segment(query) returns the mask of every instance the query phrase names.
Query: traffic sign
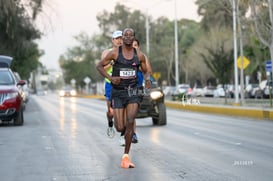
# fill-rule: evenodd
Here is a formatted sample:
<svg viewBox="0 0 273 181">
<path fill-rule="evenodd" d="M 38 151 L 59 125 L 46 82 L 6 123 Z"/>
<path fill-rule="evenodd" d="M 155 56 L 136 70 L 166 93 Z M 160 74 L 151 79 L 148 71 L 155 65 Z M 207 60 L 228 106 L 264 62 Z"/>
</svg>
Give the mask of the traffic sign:
<svg viewBox="0 0 273 181">
<path fill-rule="evenodd" d="M 87 84 L 88 84 L 92 81 L 91 80 L 88 76 L 84 78 L 84 82 Z"/>
<path fill-rule="evenodd" d="M 75 85 L 76 81 L 75 79 L 71 79 L 70 82 L 72 85 Z"/>
<path fill-rule="evenodd" d="M 272 72 L 272 62 L 273 61 L 270 60 L 266 61 L 266 72 Z"/>
<path fill-rule="evenodd" d="M 159 72 L 155 72 L 154 71 L 153 76 L 157 81 L 161 76 L 161 73 Z"/>
<path fill-rule="evenodd" d="M 241 55 L 237 60 L 237 66 L 242 69 L 242 68 L 245 69 L 249 64 L 250 62 L 244 55 L 242 59 L 243 61 L 241 64 Z"/>
</svg>

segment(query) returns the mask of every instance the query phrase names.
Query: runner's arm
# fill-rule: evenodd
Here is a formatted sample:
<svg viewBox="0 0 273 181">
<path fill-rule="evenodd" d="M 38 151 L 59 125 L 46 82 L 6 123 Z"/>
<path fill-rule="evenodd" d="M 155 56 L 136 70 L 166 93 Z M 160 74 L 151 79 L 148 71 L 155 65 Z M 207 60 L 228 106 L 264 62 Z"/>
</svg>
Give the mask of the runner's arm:
<svg viewBox="0 0 273 181">
<path fill-rule="evenodd" d="M 111 51 L 104 51 L 102 54 L 101 59 L 97 65 L 96 64 L 96 68 L 100 74 L 106 78 L 109 78 L 107 79 L 111 80 L 111 76 L 105 71 L 108 69 L 104 68 L 109 65 L 110 66 L 111 66 L 110 63 L 112 61 L 113 57 L 113 52 Z"/>
<path fill-rule="evenodd" d="M 150 74 L 148 70 L 147 69 L 146 59 L 144 54 L 142 53 L 140 53 L 139 57 L 141 69 L 143 73 L 145 81 L 145 86 L 146 88 L 150 88 L 151 87 Z"/>
<path fill-rule="evenodd" d="M 110 52 L 103 58 L 99 62 L 96 67 L 96 68 L 101 75 L 108 79 L 114 84 L 119 84 L 120 82 L 120 77 L 113 77 L 107 73 L 104 67 L 105 66 L 109 64 L 110 64 L 110 62 L 116 59 L 117 55 L 117 51 L 113 50 L 112 51 L 108 51 Z"/>
<path fill-rule="evenodd" d="M 106 56 L 110 51 L 111 50 L 108 49 L 104 50 L 101 56 L 101 60 L 106 57 Z M 112 65 L 112 60 L 109 64 L 105 65 L 104 64 L 104 69 L 107 71 Z"/>
<path fill-rule="evenodd" d="M 145 55 L 144 54 L 145 57 L 147 70 L 148 71 L 151 76 L 152 74 L 152 70 L 150 62 L 147 56 Z"/>
</svg>

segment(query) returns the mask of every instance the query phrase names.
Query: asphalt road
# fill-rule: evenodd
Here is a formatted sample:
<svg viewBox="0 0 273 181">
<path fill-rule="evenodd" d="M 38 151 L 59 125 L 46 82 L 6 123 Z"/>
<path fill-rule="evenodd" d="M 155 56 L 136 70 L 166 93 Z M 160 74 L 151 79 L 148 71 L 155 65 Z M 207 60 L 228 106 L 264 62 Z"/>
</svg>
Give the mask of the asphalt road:
<svg viewBox="0 0 273 181">
<path fill-rule="evenodd" d="M 130 156 L 137 168 L 131 169 L 123 169 L 119 167 L 124 148 L 120 146 L 118 141 L 119 137 L 118 132 L 113 139 L 107 137 L 106 130 L 105 102 L 97 99 L 71 98 L 59 98 L 56 94 L 44 96 L 31 96 L 24 115 L 26 123 L 22 126 L 0 125 L 0 181 L 88 181 L 117 180 L 170 181 L 174 180 L 201 181 L 221 181 L 226 180 L 239 181 L 268 181 L 273 179 L 273 121 L 259 120 L 198 113 L 171 109 L 167 109 L 168 122 L 166 126 L 153 126 L 151 118 L 137 119 L 137 132 L 139 136 L 139 143 L 132 145 Z"/>
</svg>

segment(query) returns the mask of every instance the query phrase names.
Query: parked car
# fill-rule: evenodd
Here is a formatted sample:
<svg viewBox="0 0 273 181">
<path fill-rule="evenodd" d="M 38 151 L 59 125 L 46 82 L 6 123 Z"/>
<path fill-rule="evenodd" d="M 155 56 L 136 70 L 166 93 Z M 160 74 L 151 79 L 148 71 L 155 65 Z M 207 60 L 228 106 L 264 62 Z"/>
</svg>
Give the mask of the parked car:
<svg viewBox="0 0 273 181">
<path fill-rule="evenodd" d="M 253 89 L 254 93 L 256 99 L 260 99 L 265 97 L 264 92 L 264 91 L 266 88 L 267 84 L 267 80 L 264 80 L 260 82 L 258 87 Z"/>
<path fill-rule="evenodd" d="M 255 91 L 259 88 L 259 84 L 248 84 L 245 89 L 245 98 L 255 98 Z"/>
<path fill-rule="evenodd" d="M 229 98 L 234 98 L 236 93 L 236 89 L 235 91 L 236 88 L 234 84 L 227 84 L 225 85 L 226 89 L 225 87 L 226 93 L 226 97 Z M 238 96 L 241 97 L 241 87 L 239 83 L 238 86 Z M 243 90 L 243 94 L 245 94 L 245 90 Z"/>
<path fill-rule="evenodd" d="M 189 84 L 179 84 L 178 87 L 178 91 L 179 93 L 183 93 L 187 95 L 187 96 L 191 96 L 192 94 L 192 89 Z"/>
<path fill-rule="evenodd" d="M 204 92 L 203 92 L 205 97 L 214 97 L 215 93 L 214 93 L 216 89 L 216 87 L 214 86 L 205 86 L 204 88 Z"/>
<path fill-rule="evenodd" d="M 192 96 L 192 89 L 189 84 L 179 84 L 177 87 L 176 91 L 172 94 L 172 100 L 176 101 L 179 100 L 179 101 L 184 100 Z"/>
<path fill-rule="evenodd" d="M 214 92 L 214 97 L 225 97 L 226 93 L 225 95 L 225 90 L 222 84 L 221 84 L 217 85 L 217 86 Z"/>
<path fill-rule="evenodd" d="M 30 95 L 29 87 L 26 80 L 23 80 L 27 83 L 25 84 L 24 84 L 22 88 L 23 88 L 24 98 L 24 102 L 27 103 L 29 101 Z"/>
<path fill-rule="evenodd" d="M 23 98 L 21 88 L 26 82 L 23 80 L 16 81 L 16 78 L 13 72 L 9 67 L 10 67 L 12 61 L 12 57 L 0 55 L 0 123 L 13 121 L 14 125 L 23 125 L 24 121 L 23 111 L 24 107 Z"/>
<path fill-rule="evenodd" d="M 24 104 L 24 110 L 29 99 L 29 92 L 28 85 L 26 80 L 23 80 L 27 83 L 25 84 L 24 85 L 19 87 L 20 91 L 22 91 L 23 100 Z M 15 76 L 17 82 L 20 82 L 18 81 L 22 80 L 18 72 L 13 72 Z"/>
<path fill-rule="evenodd" d="M 36 95 L 41 96 L 47 95 L 47 91 L 43 88 L 42 87 L 38 87 L 37 89 L 36 87 Z"/>
<path fill-rule="evenodd" d="M 152 117 L 153 124 L 156 125 L 166 125 L 167 123 L 166 108 L 164 100 L 164 94 L 162 90 L 158 85 L 156 81 L 152 81 L 152 85 L 151 89 L 148 89 L 146 93 L 145 89 L 141 88 L 140 92 L 143 92 L 142 96 L 143 96 L 136 118 L 141 118 Z"/>
<path fill-rule="evenodd" d="M 267 81 L 266 84 L 265 88 L 263 90 L 263 97 L 266 98 L 270 98 L 270 89 L 271 91 L 271 97 L 273 94 L 272 84 L 273 82 L 271 81 Z"/>
<path fill-rule="evenodd" d="M 165 96 L 170 96 L 175 93 L 176 87 L 174 86 L 167 86 L 163 88 L 163 92 Z"/>
<path fill-rule="evenodd" d="M 76 96 L 77 95 L 77 91 L 73 88 L 69 87 L 63 87 L 59 92 L 59 96 L 62 97 L 69 96 L 67 97 Z"/>
<path fill-rule="evenodd" d="M 197 85 L 193 87 L 192 94 L 193 97 L 203 97 L 204 95 L 204 90 L 202 86 L 201 85 Z"/>
</svg>

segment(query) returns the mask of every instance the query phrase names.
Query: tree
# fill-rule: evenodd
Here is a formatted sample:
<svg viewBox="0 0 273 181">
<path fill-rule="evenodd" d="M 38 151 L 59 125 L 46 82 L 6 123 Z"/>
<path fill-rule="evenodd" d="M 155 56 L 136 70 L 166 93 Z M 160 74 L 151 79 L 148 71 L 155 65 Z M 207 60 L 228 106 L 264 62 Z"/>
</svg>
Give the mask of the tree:
<svg viewBox="0 0 273 181">
<path fill-rule="evenodd" d="M 140 32 L 146 32 L 143 26 L 145 18 L 139 11 L 135 11 L 131 14 L 124 5 L 117 4 L 113 13 L 111 13 L 104 11 L 96 16 L 99 22 L 99 26 L 101 30 L 101 33 L 90 36 L 83 32 L 78 35 L 74 37 L 78 44 L 79 45 L 67 49 L 66 53 L 59 57 L 59 62 L 60 66 L 64 71 L 65 83 L 69 84 L 71 79 L 74 78 L 79 86 L 83 86 L 84 85 L 83 81 L 84 77 L 89 76 L 93 80 L 103 80 L 103 77 L 97 74 L 95 67 L 96 61 L 100 60 L 101 54 L 105 49 L 112 47 L 111 39 L 112 37 L 112 32 L 118 29 L 122 30 L 126 27 L 133 27 L 137 33 L 137 37 L 140 41 L 143 40 L 143 34 Z"/>
<path fill-rule="evenodd" d="M 27 79 L 30 72 L 36 68 L 38 64 L 38 59 L 41 54 L 36 43 L 33 41 L 36 39 L 40 39 L 41 33 L 34 25 L 33 21 L 37 16 L 38 12 L 40 12 L 42 5 L 42 0 L 17 0 L 13 1 L 7 0 L 1 0 L 0 3 L 0 43 L 0 54 L 8 55 L 13 57 L 13 62 L 12 66 L 13 70 L 18 72 L 22 78 Z M 33 12 L 30 16 L 27 12 Z"/>
<path fill-rule="evenodd" d="M 95 80 L 99 79 L 95 66 L 95 62 L 96 60 L 95 56 L 96 54 L 96 50 L 95 45 L 92 40 L 86 33 L 83 32 L 78 35 L 73 37 L 79 45 L 75 46 L 67 49 L 66 53 L 60 56 L 59 61 L 60 66 L 63 70 L 64 74 L 64 79 L 66 84 L 70 84 L 70 80 L 74 79 L 76 80 L 77 86 L 82 87 L 85 85 L 84 81 L 84 78 L 88 76 L 91 80 Z"/>
<path fill-rule="evenodd" d="M 151 46 L 149 59 L 151 63 L 153 71 L 154 72 L 159 72 L 162 74 L 161 77 L 165 77 L 167 80 L 167 84 L 171 84 L 174 83 L 174 50 L 174 44 L 173 31 L 174 33 L 173 27 L 173 23 L 172 23 L 167 19 L 163 17 L 157 19 L 155 23 L 151 26 L 151 31 L 150 29 L 151 35 L 150 40 L 152 40 L 151 42 Z M 165 71 L 161 70 L 164 66 Z"/>
<path fill-rule="evenodd" d="M 201 67 L 203 64 L 199 61 L 203 61 L 210 71 L 213 73 L 214 77 L 218 79 L 218 83 L 225 84 L 231 81 L 232 76 L 233 56 L 232 52 L 233 48 L 232 44 L 232 40 L 230 39 L 232 32 L 224 28 L 216 28 L 210 30 L 210 32 L 204 34 L 194 46 L 192 54 L 196 54 L 201 57 L 194 56 L 193 63 L 191 63 L 197 67 L 191 67 L 192 69 L 197 71 L 202 69 Z M 207 71 L 206 71 L 199 75 L 204 78 L 201 82 L 205 82 L 210 76 Z M 195 71 L 192 72 L 196 73 Z"/>
<path fill-rule="evenodd" d="M 262 44 L 264 44 L 269 49 L 270 53 L 271 63 L 273 60 L 273 11 L 272 6 L 273 8 L 272 0 L 258 0 L 260 1 L 255 0 L 251 0 L 250 3 L 252 19 L 254 24 L 257 35 Z M 272 67 L 272 73 L 273 71 L 273 65 Z"/>
<path fill-rule="evenodd" d="M 202 36 L 203 32 L 200 26 L 200 24 L 194 21 L 190 20 L 183 19 L 178 22 L 179 26 L 180 24 L 179 35 L 179 53 L 180 61 L 179 59 L 180 71 L 180 80 L 185 80 L 182 82 L 184 82 L 188 83 L 192 85 L 196 80 L 194 77 L 190 76 L 190 69 L 189 69 L 191 62 L 192 64 L 191 58 L 189 55 L 189 53 L 195 42 Z"/>
<path fill-rule="evenodd" d="M 147 17 L 149 20 L 150 34 L 148 35 L 150 40 L 150 51 L 148 56 L 152 66 L 154 72 L 161 72 L 161 79 L 158 79 L 159 83 L 164 80 L 167 80 L 167 84 L 170 85 L 174 84 L 175 75 L 174 74 L 175 70 L 174 63 L 174 22 L 169 20 L 165 17 L 160 17 L 154 21 L 151 17 Z M 145 14 L 137 10 L 133 11 L 123 5 L 117 4 L 113 13 L 111 13 L 104 11 L 98 14 L 97 17 L 102 33 L 101 38 L 97 37 L 96 40 L 98 40 L 96 44 L 101 46 L 99 47 L 100 52 L 108 46 L 108 48 L 110 44 L 111 32 L 117 29 L 123 29 L 128 26 L 134 28 L 136 33 L 136 37 L 140 42 L 141 46 L 141 50 L 145 53 L 146 48 L 146 35 L 145 22 L 146 18 Z M 187 70 L 186 65 L 190 63 L 187 54 L 190 48 L 198 38 L 201 33 L 198 23 L 191 20 L 178 20 L 178 26 L 179 48 L 179 56 L 182 61 L 180 63 L 180 79 L 186 81 L 191 78 L 187 78 Z"/>
<path fill-rule="evenodd" d="M 174 22 L 169 21 L 167 18 L 162 17 L 157 19 L 153 25 L 151 29 L 152 34 L 151 41 L 152 48 L 150 53 L 150 57 L 152 65 L 154 71 L 161 72 L 161 77 L 165 77 L 168 85 L 173 85 L 175 80 L 174 51 Z M 184 81 L 188 83 L 191 78 L 188 77 L 188 68 L 191 63 L 191 59 L 188 55 L 191 47 L 198 38 L 202 33 L 198 23 L 194 21 L 185 19 L 178 20 L 178 31 L 179 53 L 179 79 Z M 162 68 L 163 67 L 167 70 L 163 70 Z"/>
<path fill-rule="evenodd" d="M 137 34 L 136 35 L 139 40 L 143 40 L 143 35 L 145 35 L 145 26 L 144 28 L 145 20 L 145 15 L 138 11 L 129 12 L 130 9 L 125 6 L 118 3 L 117 4 L 114 9 L 114 12 L 112 13 L 105 11 L 102 12 L 97 15 L 97 21 L 98 19 L 100 30 L 101 28 L 102 35 L 110 38 L 112 33 L 116 30 L 122 30 L 127 27 L 133 27 L 134 29 Z M 105 42 L 109 42 L 109 38 L 108 40 Z"/>
<path fill-rule="evenodd" d="M 203 17 L 200 23 L 202 28 L 206 31 L 207 31 L 213 27 L 223 27 L 232 29 L 232 24 L 233 26 L 232 19 L 232 7 L 228 0 L 213 0 L 215 1 L 209 0 L 197 0 L 196 3 L 198 6 L 198 14 Z"/>
</svg>

